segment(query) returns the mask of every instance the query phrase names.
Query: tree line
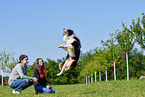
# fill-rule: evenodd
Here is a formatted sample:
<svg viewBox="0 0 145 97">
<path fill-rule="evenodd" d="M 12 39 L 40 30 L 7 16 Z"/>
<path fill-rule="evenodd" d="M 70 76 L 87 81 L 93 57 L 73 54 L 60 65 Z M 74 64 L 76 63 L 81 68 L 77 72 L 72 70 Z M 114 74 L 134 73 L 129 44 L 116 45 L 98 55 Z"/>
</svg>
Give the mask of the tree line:
<svg viewBox="0 0 145 97">
<path fill-rule="evenodd" d="M 81 52 L 80 58 L 78 63 L 76 67 L 72 70 L 64 73 L 60 76 L 55 75 L 60 72 L 59 67 L 58 69 L 58 64 L 64 60 L 64 58 L 55 60 L 51 60 L 49 57 L 45 62 L 46 74 L 47 81 L 51 84 L 57 85 L 62 84 L 68 84 L 85 83 L 85 77 L 89 76 L 95 72 L 97 72 L 98 75 L 101 70 L 101 72 L 102 78 L 100 79 L 105 80 L 105 66 L 107 66 L 108 80 L 114 80 L 114 65 L 116 68 L 116 72 L 115 70 L 117 80 L 121 80 L 131 78 L 139 78 L 139 76 L 144 75 L 145 75 L 145 55 L 143 55 L 143 51 L 145 50 L 145 16 L 143 12 L 142 17 L 143 18 L 137 18 L 136 22 L 133 18 L 132 23 L 128 28 L 123 22 L 122 25 L 122 30 L 117 30 L 113 33 L 109 33 L 110 39 L 105 41 L 101 40 L 102 47 L 96 47 L 92 49 L 85 53 Z M 1 67 L 4 72 L 11 72 L 11 71 L 17 63 L 18 61 L 19 60 L 15 60 L 13 56 L 15 54 L 11 51 L 9 52 L 5 49 L 3 49 L 5 50 L 0 52 L 0 59 Z M 29 76 L 33 76 L 33 74 L 35 67 L 35 63 L 32 65 L 28 65 L 28 71 L 27 71 Z M 135 48 L 135 44 L 138 44 L 142 50 Z M 129 72 L 129 76 L 127 76 L 127 69 Z M 99 79 L 99 76 L 96 77 Z"/>
</svg>

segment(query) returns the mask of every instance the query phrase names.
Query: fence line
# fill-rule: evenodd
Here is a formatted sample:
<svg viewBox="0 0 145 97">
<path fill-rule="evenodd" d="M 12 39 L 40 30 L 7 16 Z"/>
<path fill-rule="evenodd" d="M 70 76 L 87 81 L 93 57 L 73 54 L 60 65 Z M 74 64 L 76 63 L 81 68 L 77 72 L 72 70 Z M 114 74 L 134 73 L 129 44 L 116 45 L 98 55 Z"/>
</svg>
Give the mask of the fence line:
<svg viewBox="0 0 145 97">
<path fill-rule="evenodd" d="M 90 76 L 86 77 L 86 84 L 89 83 L 93 83 L 93 75 L 92 73 L 90 78 Z M 107 81 L 107 66 L 105 66 L 105 70 L 106 78 L 106 83 Z M 99 80 L 101 83 L 101 71 L 99 71 Z M 97 80 L 97 73 L 95 71 L 95 80 L 94 78 L 96 84 Z M 116 80 L 116 74 L 114 75 L 115 77 L 115 82 Z"/>
</svg>

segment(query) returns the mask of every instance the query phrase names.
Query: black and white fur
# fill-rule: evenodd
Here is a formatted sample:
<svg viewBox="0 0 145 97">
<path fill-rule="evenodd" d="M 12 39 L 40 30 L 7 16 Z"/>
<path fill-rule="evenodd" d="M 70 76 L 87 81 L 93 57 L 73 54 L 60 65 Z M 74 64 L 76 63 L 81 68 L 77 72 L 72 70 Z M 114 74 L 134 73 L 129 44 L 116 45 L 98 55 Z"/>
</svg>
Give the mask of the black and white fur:
<svg viewBox="0 0 145 97">
<path fill-rule="evenodd" d="M 65 46 L 64 44 L 58 46 L 59 48 L 63 48 L 64 50 L 68 51 L 68 53 L 64 62 L 59 64 L 59 69 L 62 71 L 56 75 L 59 76 L 63 73 L 63 71 L 71 70 L 76 66 L 79 59 L 80 53 L 81 44 L 80 41 L 71 29 L 66 29 L 68 30 L 64 29 L 63 30 L 63 40 L 67 42 Z"/>
</svg>

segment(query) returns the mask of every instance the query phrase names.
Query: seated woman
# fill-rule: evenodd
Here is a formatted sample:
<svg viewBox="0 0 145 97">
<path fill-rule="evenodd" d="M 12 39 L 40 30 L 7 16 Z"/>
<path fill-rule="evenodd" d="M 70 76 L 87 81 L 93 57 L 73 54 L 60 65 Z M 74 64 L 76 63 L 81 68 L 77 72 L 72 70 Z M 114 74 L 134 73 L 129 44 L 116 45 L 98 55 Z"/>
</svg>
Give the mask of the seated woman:
<svg viewBox="0 0 145 97">
<path fill-rule="evenodd" d="M 49 83 L 48 84 L 45 76 L 45 68 L 43 60 L 40 58 L 39 57 L 36 61 L 36 67 L 34 71 L 34 78 L 35 76 L 38 80 L 37 81 L 37 85 L 35 82 L 34 86 L 36 93 L 37 95 L 38 93 L 38 92 L 46 94 L 47 93 L 55 93 L 55 90 L 51 87 Z"/>
</svg>

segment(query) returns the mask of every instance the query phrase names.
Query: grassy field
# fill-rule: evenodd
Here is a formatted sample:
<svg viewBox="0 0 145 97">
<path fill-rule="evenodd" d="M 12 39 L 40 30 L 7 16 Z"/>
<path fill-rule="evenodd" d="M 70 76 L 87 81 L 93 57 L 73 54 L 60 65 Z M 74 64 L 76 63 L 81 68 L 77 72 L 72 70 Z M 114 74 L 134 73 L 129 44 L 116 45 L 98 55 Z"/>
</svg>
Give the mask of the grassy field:
<svg viewBox="0 0 145 97">
<path fill-rule="evenodd" d="M 55 94 L 40 94 L 36 95 L 34 89 L 34 87 L 32 86 L 28 88 L 27 89 L 22 91 L 22 93 L 18 95 L 19 94 L 12 94 L 12 89 L 10 87 L 6 86 L 2 87 L 1 85 L 0 88 L 0 97 L 34 97 L 32 96 L 41 97 L 145 97 L 145 79 L 141 80 L 135 80 L 125 81 L 127 80 L 119 81 L 100 82 L 87 84 L 83 84 L 65 85 L 52 85 L 56 92 Z"/>
</svg>

